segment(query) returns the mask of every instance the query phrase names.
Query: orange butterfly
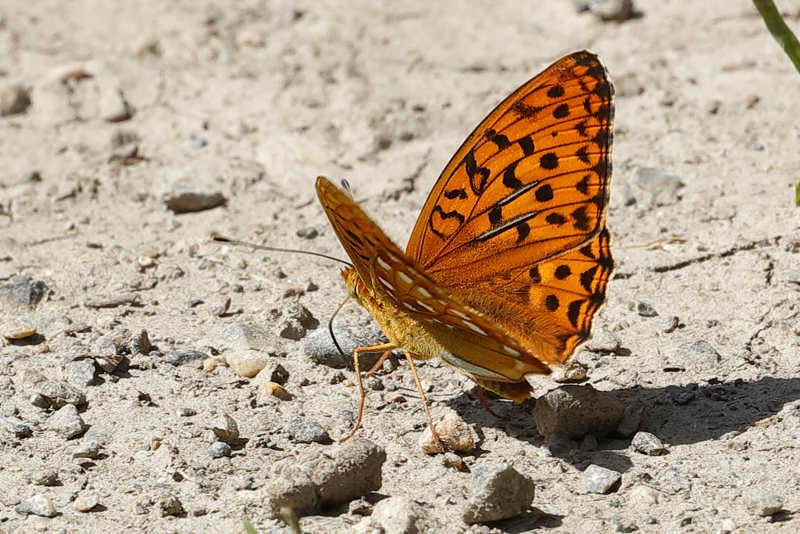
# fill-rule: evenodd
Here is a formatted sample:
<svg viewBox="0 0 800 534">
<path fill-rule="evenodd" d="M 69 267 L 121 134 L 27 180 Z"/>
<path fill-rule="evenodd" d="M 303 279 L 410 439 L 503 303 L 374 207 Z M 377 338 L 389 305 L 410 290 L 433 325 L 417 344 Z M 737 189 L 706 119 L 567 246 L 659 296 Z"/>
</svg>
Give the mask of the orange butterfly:
<svg viewBox="0 0 800 534">
<path fill-rule="evenodd" d="M 562 58 L 515 91 L 485 118 L 457 151 L 439 177 L 418 218 L 404 254 L 348 195 L 321 176 L 316 183 L 317 193 L 335 231 L 354 266 L 341 272 L 349 289 L 379 324 L 390 342 L 355 350 L 354 363 L 361 399 L 358 417 L 350 436 L 359 429 L 364 400 L 357 354 L 403 348 L 423 398 L 412 360 L 437 357 L 488 390 L 520 403 L 533 391 L 524 377 L 529 374 L 548 374 L 569 360 L 577 345 L 589 338 L 592 318 L 604 302 L 605 290 L 613 265 L 605 219 L 610 186 L 613 103 L 613 87 L 597 55 L 582 50 Z"/>
</svg>

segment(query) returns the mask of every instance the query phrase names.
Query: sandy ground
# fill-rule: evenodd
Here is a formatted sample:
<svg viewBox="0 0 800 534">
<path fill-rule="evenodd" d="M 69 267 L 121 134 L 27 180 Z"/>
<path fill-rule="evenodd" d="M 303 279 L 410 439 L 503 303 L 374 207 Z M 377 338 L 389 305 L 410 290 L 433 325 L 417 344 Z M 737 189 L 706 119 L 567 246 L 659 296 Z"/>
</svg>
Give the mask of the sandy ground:
<svg viewBox="0 0 800 534">
<path fill-rule="evenodd" d="M 614 392 L 629 408 L 642 409 L 641 427 L 664 442 L 668 454 L 653 457 L 632 450 L 630 437 L 577 441 L 557 455 L 537 432 L 528 406 L 492 401 L 504 421 L 483 412 L 468 381 L 433 362 L 419 369 L 437 410 L 450 406 L 479 433 L 480 445 L 463 459 L 469 472 L 484 464 L 509 464 L 536 483 L 535 510 L 489 526 L 463 524 L 460 511 L 473 489 L 472 476 L 418 450 L 425 419 L 406 365 L 389 365 L 371 382 L 363 436 L 387 450 L 381 487 L 356 505 L 339 504 L 301 519 L 304 532 L 350 532 L 382 497 L 410 498 L 433 532 L 796 532 L 800 502 L 800 211 L 791 203 L 800 168 L 799 78 L 747 1 L 638 1 L 640 17 L 617 24 L 577 10 L 572 2 L 333 2 L 242 1 L 214 2 L 0 0 L 0 85 L 5 116 L 0 118 L 0 268 L 3 323 L 14 318 L 38 334 L 0 349 L 0 532 L 239 532 L 246 517 L 262 532 L 290 532 L 263 505 L 277 464 L 304 454 L 323 454 L 335 444 L 301 443 L 288 424 L 297 417 L 315 421 L 335 439 L 348 431 L 357 399 L 351 372 L 311 360 L 308 346 L 324 343 L 326 324 L 344 293 L 336 264 L 303 256 L 259 253 L 208 244 L 211 231 L 275 245 L 343 255 L 312 191 L 316 175 L 348 179 L 363 207 L 403 244 L 438 172 L 464 137 L 498 100 L 560 55 L 587 47 L 601 55 L 617 87 L 613 190 L 609 217 L 617 266 L 606 306 L 595 322 L 599 340 L 579 352 L 595 388 Z M 237 352 L 286 371 L 271 374 L 293 398 L 266 397 L 257 382 L 221 363 Z M 336 319 L 341 336 L 380 342 L 367 314 L 351 305 Z M 583 492 L 583 470 L 592 463 L 622 473 L 622 483 L 606 495 Z M 226 413 L 236 421 L 245 443 L 228 454 L 208 429 Z M 150 351 L 139 340 L 108 341 L 119 329 L 149 334 Z M 245 323 L 264 329 L 254 342 L 235 337 Z M 180 214 L 180 202 L 220 204 L 210 209 Z M 99 369 L 116 355 L 126 358 L 111 375 Z M 60 396 L 51 390 L 63 380 L 74 387 Z M 542 393 L 558 384 L 541 379 L 535 384 Z"/>
</svg>

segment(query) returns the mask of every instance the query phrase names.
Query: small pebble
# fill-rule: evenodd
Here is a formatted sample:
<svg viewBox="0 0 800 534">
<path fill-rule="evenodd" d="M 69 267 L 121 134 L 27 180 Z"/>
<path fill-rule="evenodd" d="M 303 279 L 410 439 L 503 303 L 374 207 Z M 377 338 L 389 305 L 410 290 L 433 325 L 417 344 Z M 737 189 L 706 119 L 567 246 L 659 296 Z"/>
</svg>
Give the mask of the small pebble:
<svg viewBox="0 0 800 534">
<path fill-rule="evenodd" d="M 70 362 L 64 366 L 64 379 L 70 384 L 78 388 L 88 387 L 97 383 L 96 370 L 94 360 L 89 358 Z"/>
<path fill-rule="evenodd" d="M 183 351 L 181 352 L 170 352 L 164 355 L 163 360 L 165 362 L 175 366 L 181 366 L 207 360 L 209 358 L 208 354 L 197 351 Z"/>
<path fill-rule="evenodd" d="M 20 305 L 29 308 L 35 307 L 43 298 L 48 288 L 46 284 L 39 280 L 35 280 L 27 276 L 15 277 L 10 283 L 0 286 L 0 300 L 12 305 Z"/>
<path fill-rule="evenodd" d="M 452 452 L 445 452 L 442 457 L 442 462 L 445 467 L 449 467 L 457 470 L 463 472 L 467 471 L 468 469 L 462 457 Z"/>
<path fill-rule="evenodd" d="M 759 516 L 765 517 L 770 516 L 782 510 L 784 505 L 784 500 L 780 495 L 755 488 L 747 490 L 744 494 L 744 501 L 749 511 Z"/>
<path fill-rule="evenodd" d="M 93 509 L 99 505 L 99 496 L 93 491 L 82 491 L 77 497 L 74 502 L 73 505 L 76 511 L 84 513 L 90 512 Z"/>
<path fill-rule="evenodd" d="M 474 448 L 477 437 L 473 428 L 468 424 L 453 410 L 448 410 L 442 417 L 434 421 L 434 427 L 446 450 L 457 452 L 466 452 L 470 451 Z M 445 452 L 441 450 L 439 442 L 435 441 L 433 435 L 429 426 L 426 426 L 418 442 L 421 449 L 427 454 L 435 454 Z"/>
<path fill-rule="evenodd" d="M 638 302 L 636 305 L 636 310 L 639 316 L 644 317 L 652 317 L 659 316 L 657 312 L 653 307 L 653 306 L 648 303 L 644 302 Z"/>
<path fill-rule="evenodd" d="M 651 456 L 657 456 L 667 454 L 667 448 L 658 437 L 650 433 L 640 431 L 635 434 L 631 443 L 631 447 L 637 452 Z"/>
<path fill-rule="evenodd" d="M 268 363 L 258 374 L 253 381 L 257 383 L 264 382 L 273 382 L 282 385 L 286 384 L 290 377 L 289 373 L 283 365 L 274 361 Z"/>
<path fill-rule="evenodd" d="M 631 505 L 644 509 L 648 509 L 659 502 L 659 492 L 652 488 L 644 485 L 636 485 L 629 492 L 628 500 Z"/>
<path fill-rule="evenodd" d="M 327 432 L 320 424 L 315 421 L 301 417 L 296 417 L 288 421 L 285 428 L 291 439 L 297 443 L 310 443 L 314 442 L 323 444 L 332 442 Z"/>
<path fill-rule="evenodd" d="M 197 414 L 197 412 L 195 409 L 187 407 L 182 407 L 177 412 L 178 416 L 183 417 L 189 417 L 193 416 Z"/>
<path fill-rule="evenodd" d="M 31 514 L 43 517 L 53 517 L 57 515 L 57 512 L 54 505 L 48 497 L 44 495 L 35 495 L 22 501 L 14 508 L 16 512 L 23 514 Z"/>
<path fill-rule="evenodd" d="M 209 455 L 213 458 L 229 457 L 232 453 L 232 449 L 230 445 L 224 442 L 219 441 L 211 444 L 208 449 Z"/>
<path fill-rule="evenodd" d="M 370 518 L 366 522 L 373 528 L 372 532 L 379 532 L 387 534 L 407 534 L 435 532 L 424 526 L 427 521 L 427 511 L 419 504 L 408 497 L 402 496 L 394 496 L 383 500 L 376 504 Z"/>
<path fill-rule="evenodd" d="M 291 394 L 282 386 L 274 382 L 268 382 L 263 382 L 259 384 L 257 392 L 258 397 L 262 399 L 277 398 L 281 400 L 287 401 L 293 398 Z"/>
<path fill-rule="evenodd" d="M 20 419 L 10 416 L 8 417 L 0 417 L 0 429 L 19 438 L 26 438 L 32 436 L 32 430 L 30 426 Z"/>
<path fill-rule="evenodd" d="M 28 338 L 36 334 L 36 328 L 31 324 L 20 319 L 12 319 L 4 322 L 0 327 L 0 335 L 10 340 L 16 340 Z"/>
<path fill-rule="evenodd" d="M 316 228 L 312 226 L 310 227 L 302 228 L 296 231 L 296 236 L 307 239 L 313 239 L 318 236 L 318 232 Z"/>
<path fill-rule="evenodd" d="M 30 475 L 29 480 L 33 485 L 50 486 L 54 486 L 60 483 L 58 471 L 50 468 L 44 468 L 36 471 Z"/>
<path fill-rule="evenodd" d="M 225 360 L 228 366 L 238 375 L 242 377 L 249 378 L 255 377 L 261 371 L 265 368 L 269 360 L 269 356 L 261 352 L 252 351 L 237 351 L 225 354 Z"/>
<path fill-rule="evenodd" d="M 7 83 L 0 87 L 0 116 L 5 116 L 17 114 L 25 112 L 31 104 L 30 94 L 27 88 L 20 83 Z"/>
<path fill-rule="evenodd" d="M 585 348 L 593 352 L 604 353 L 615 353 L 621 346 L 621 342 L 618 337 L 607 329 L 603 328 L 593 333 L 591 337 L 585 345 Z"/>
<path fill-rule="evenodd" d="M 211 314 L 215 316 L 220 317 L 224 316 L 229 310 L 231 302 L 230 297 L 224 297 L 216 300 L 210 304 L 208 308 Z"/>
<path fill-rule="evenodd" d="M 680 321 L 679 317 L 675 316 L 670 316 L 662 319 L 661 331 L 664 333 L 671 333 L 677 329 L 680 325 Z"/>
<path fill-rule="evenodd" d="M 508 464 L 490 464 L 477 466 L 473 473 L 470 486 L 468 500 L 462 512 L 462 519 L 468 524 L 481 523 L 511 518 L 519 515 L 528 510 L 534 499 L 535 491 L 534 482 L 528 477 L 521 474 Z"/>
<path fill-rule="evenodd" d="M 606 494 L 618 487 L 621 477 L 621 473 L 591 463 L 585 470 L 583 474 L 582 484 L 585 492 L 599 494 Z"/>
<path fill-rule="evenodd" d="M 196 212 L 211 209 L 225 204 L 226 198 L 215 183 L 206 179 L 202 172 L 193 169 L 169 168 L 162 171 L 163 175 L 159 181 L 163 188 L 160 197 L 169 210 L 177 214 Z"/>
<path fill-rule="evenodd" d="M 53 431 L 61 435 L 65 439 L 72 439 L 80 436 L 87 430 L 88 426 L 79 415 L 76 407 L 71 404 L 67 404 L 52 414 L 46 422 L 45 427 L 49 430 Z"/>
<path fill-rule="evenodd" d="M 181 516 L 185 514 L 185 510 L 180 499 L 176 496 L 172 495 L 168 495 L 159 501 L 158 506 L 160 513 L 162 517 L 173 516 Z"/>
<path fill-rule="evenodd" d="M 83 391 L 65 382 L 57 381 L 48 381 L 39 387 L 38 393 L 47 399 L 52 408 L 58 409 L 66 405 L 81 406 L 86 404 L 86 397 Z"/>
<path fill-rule="evenodd" d="M 79 458 L 98 459 L 101 455 L 102 445 L 99 441 L 93 440 L 89 440 L 88 442 L 81 444 L 71 452 L 71 456 L 76 459 Z"/>
<path fill-rule="evenodd" d="M 611 392 L 597 390 L 590 385 L 566 385 L 549 392 L 538 399 L 533 411 L 533 416 L 539 432 L 544 436 L 558 434 L 572 438 L 580 438 L 588 434 L 601 438 L 607 436 L 617 428 L 624 414 L 624 404 Z"/>
<path fill-rule="evenodd" d="M 225 413 L 222 418 L 218 420 L 212 425 L 211 429 L 215 436 L 221 441 L 231 445 L 237 445 L 240 440 L 240 436 L 237 422 L 230 416 Z"/>
</svg>

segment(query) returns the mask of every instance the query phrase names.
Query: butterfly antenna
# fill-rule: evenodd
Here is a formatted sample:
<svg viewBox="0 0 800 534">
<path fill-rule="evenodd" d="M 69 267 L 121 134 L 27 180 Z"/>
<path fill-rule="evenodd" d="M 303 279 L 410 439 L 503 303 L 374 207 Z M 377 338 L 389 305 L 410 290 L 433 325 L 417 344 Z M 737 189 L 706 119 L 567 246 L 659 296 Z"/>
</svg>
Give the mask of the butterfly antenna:
<svg viewBox="0 0 800 534">
<path fill-rule="evenodd" d="M 339 305 L 331 316 L 328 322 L 328 329 L 332 340 L 334 344 L 339 352 L 343 357 L 347 357 L 343 350 L 339 344 L 336 338 L 333 327 L 333 322 L 336 316 L 339 312 L 349 300 L 350 296 L 348 295 Z"/>
<path fill-rule="evenodd" d="M 254 249 L 275 252 L 284 252 L 310 255 L 323 258 L 344 264 L 353 269 L 353 264 L 345 260 L 321 253 L 303 250 L 265 246 L 237 240 L 225 237 L 212 232 L 211 239 L 213 241 L 232 245 L 249 247 Z"/>
</svg>

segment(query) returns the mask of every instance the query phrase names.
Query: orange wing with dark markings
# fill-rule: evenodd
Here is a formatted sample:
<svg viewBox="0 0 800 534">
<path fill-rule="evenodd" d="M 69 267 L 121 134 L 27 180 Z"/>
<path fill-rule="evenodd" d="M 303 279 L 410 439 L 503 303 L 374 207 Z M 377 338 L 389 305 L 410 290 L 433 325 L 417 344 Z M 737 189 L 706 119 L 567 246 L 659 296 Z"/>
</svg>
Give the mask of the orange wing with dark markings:
<svg viewBox="0 0 800 534">
<path fill-rule="evenodd" d="M 472 133 L 444 169 L 425 204 L 408 243 L 407 253 L 431 276 L 467 304 L 491 317 L 498 325 L 512 333 L 545 363 L 556 364 L 568 360 L 576 345 L 588 337 L 592 319 L 604 300 L 606 286 L 613 264 L 605 221 L 610 186 L 613 106 L 613 88 L 603 67 L 596 55 L 582 50 L 559 60 L 507 97 Z"/>
</svg>

